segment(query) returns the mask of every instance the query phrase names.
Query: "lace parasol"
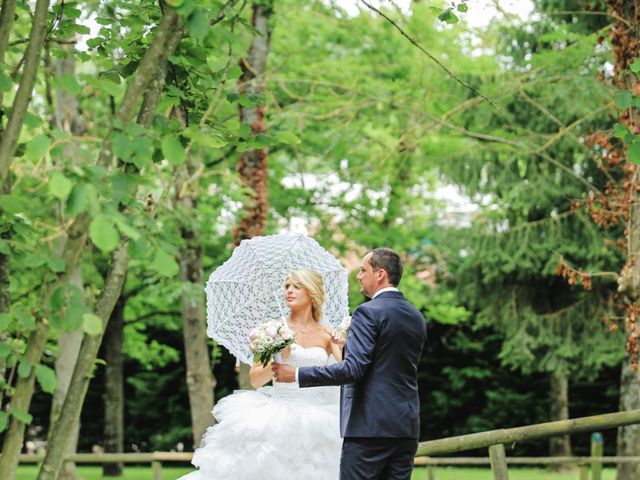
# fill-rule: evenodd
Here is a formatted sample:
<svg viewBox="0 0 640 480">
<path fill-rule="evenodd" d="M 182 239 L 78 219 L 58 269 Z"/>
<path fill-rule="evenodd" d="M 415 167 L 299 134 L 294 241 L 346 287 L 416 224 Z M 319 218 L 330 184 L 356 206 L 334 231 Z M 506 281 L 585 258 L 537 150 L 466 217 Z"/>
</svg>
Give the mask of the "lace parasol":
<svg viewBox="0 0 640 480">
<path fill-rule="evenodd" d="M 305 268 L 317 271 L 323 278 L 325 293 L 322 323 L 331 328 L 339 328 L 342 318 L 348 314 L 348 292 L 347 273 L 336 258 L 319 245 L 314 239 L 303 235 L 281 234 L 243 240 L 228 260 L 211 274 L 205 289 L 207 296 L 207 334 L 225 347 L 242 362 L 251 364 L 253 356 L 249 348 L 248 336 L 251 329 L 268 320 L 278 319 L 289 314 L 289 310 L 284 301 L 284 284 L 288 273 L 294 270 Z"/>
</svg>

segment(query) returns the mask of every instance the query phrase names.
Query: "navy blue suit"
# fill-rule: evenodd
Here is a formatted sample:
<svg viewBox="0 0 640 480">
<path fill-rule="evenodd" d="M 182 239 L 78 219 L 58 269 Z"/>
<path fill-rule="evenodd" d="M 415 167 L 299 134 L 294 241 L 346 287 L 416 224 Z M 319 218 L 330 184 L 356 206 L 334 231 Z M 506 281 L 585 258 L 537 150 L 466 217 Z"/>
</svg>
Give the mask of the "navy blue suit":
<svg viewBox="0 0 640 480">
<path fill-rule="evenodd" d="M 420 312 L 408 302 L 400 292 L 386 291 L 358 307 L 353 314 L 342 362 L 322 367 L 301 367 L 298 371 L 299 387 L 341 385 L 341 415 L 340 422 L 341 434 L 344 438 L 341 462 L 341 480 L 380 479 L 409 479 L 419 436 L 419 401 L 417 381 L 417 368 L 426 336 L 426 323 Z"/>
</svg>

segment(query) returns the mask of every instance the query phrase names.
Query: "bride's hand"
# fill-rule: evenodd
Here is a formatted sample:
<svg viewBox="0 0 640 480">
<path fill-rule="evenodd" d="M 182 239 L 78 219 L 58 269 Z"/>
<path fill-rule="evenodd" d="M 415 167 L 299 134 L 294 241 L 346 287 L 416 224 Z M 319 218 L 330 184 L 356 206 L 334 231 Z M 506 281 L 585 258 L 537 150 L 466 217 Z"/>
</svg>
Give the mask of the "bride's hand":
<svg viewBox="0 0 640 480">
<path fill-rule="evenodd" d="M 286 360 L 289 356 L 291 352 L 291 345 L 289 345 L 280 352 L 283 360 Z"/>
<path fill-rule="evenodd" d="M 342 337 L 339 333 L 339 332 L 334 330 L 331 334 L 331 342 L 334 344 L 338 345 L 339 347 L 343 347 L 346 342 L 346 338 Z"/>
</svg>

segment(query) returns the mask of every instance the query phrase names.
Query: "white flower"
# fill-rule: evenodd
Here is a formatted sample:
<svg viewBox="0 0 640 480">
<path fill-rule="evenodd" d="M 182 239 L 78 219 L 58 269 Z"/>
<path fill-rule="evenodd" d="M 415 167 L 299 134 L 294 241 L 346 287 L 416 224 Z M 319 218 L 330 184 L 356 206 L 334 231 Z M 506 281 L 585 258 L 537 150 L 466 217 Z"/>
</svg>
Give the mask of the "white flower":
<svg viewBox="0 0 640 480">
<path fill-rule="evenodd" d="M 344 316 L 341 322 L 341 329 L 346 329 L 350 328 L 351 322 L 351 316 Z"/>
</svg>

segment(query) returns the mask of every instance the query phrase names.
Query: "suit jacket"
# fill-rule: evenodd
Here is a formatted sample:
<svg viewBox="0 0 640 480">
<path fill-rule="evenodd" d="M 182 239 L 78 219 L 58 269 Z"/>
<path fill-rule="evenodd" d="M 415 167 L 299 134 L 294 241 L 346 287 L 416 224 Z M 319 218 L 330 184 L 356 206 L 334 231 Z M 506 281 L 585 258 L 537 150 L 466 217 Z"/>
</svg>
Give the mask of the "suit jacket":
<svg viewBox="0 0 640 480">
<path fill-rule="evenodd" d="M 374 299 L 359 306 L 352 315 L 351 324 L 346 343 L 343 362 L 321 367 L 301 367 L 298 371 L 298 379 L 300 387 L 332 385 L 341 385 L 341 416 L 340 420 L 341 436 L 349 437 L 419 438 L 419 399 L 417 381 L 417 368 L 426 336 L 426 322 L 421 313 L 407 301 L 399 291 L 382 292 Z"/>
</svg>

